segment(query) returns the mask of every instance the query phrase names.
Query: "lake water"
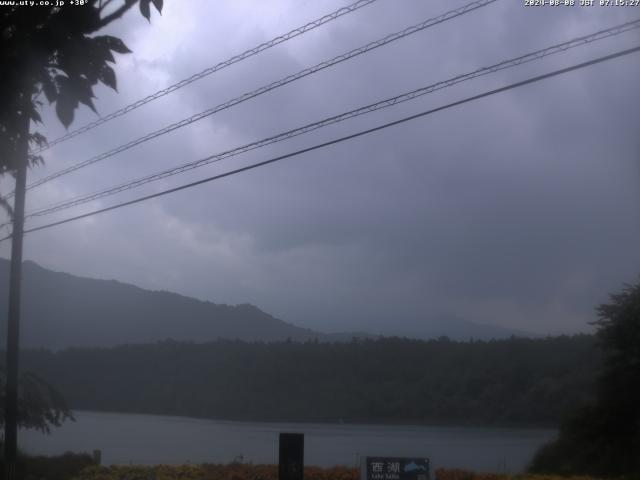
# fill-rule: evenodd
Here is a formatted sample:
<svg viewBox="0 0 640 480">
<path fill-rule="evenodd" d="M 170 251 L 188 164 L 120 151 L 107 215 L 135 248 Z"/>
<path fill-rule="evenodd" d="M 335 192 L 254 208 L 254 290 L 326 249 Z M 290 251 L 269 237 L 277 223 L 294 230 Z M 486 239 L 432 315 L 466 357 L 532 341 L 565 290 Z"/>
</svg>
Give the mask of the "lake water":
<svg viewBox="0 0 640 480">
<path fill-rule="evenodd" d="M 372 425 L 255 423 L 218 421 L 166 416 L 86 412 L 74 412 L 77 422 L 68 422 L 48 435 L 27 431 L 20 431 L 19 444 L 25 451 L 36 454 L 58 454 L 66 451 L 85 452 L 101 449 L 103 464 L 139 464 L 228 463 L 241 454 L 244 462 L 276 464 L 278 460 L 278 433 L 283 432 L 299 432 L 305 434 L 305 464 L 325 466 L 339 465 L 356 466 L 359 456 L 425 456 L 431 459 L 432 467 L 454 467 L 478 470 L 515 473 L 524 470 L 538 447 L 556 436 L 556 430 Z"/>
</svg>

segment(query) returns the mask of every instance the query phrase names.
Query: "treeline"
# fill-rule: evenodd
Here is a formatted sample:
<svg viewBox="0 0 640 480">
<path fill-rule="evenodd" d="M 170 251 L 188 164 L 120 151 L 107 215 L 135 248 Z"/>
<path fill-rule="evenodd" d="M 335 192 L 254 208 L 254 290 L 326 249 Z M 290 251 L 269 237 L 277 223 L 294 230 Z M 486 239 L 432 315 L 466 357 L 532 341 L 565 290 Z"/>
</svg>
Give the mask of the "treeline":
<svg viewBox="0 0 640 480">
<path fill-rule="evenodd" d="M 74 348 L 57 352 L 34 350 L 22 352 L 21 368 L 42 376 L 60 390 L 73 409 L 179 415 L 220 419 L 262 421 L 357 422 L 481 425 L 555 425 L 564 413 L 592 399 L 594 376 L 601 363 L 591 335 L 538 339 L 513 339 L 487 342 L 453 342 L 445 338 L 429 341 L 389 338 L 329 344 L 312 342 L 250 343 L 222 340 L 202 344 L 167 341 L 154 344 L 132 345 L 101 349 Z"/>
</svg>

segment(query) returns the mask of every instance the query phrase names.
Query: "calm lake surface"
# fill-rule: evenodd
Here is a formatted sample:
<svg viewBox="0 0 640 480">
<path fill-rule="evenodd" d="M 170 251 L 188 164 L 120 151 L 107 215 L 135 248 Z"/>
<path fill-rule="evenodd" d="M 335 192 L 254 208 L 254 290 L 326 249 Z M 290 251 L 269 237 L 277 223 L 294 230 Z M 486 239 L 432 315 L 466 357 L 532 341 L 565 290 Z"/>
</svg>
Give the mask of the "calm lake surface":
<svg viewBox="0 0 640 480">
<path fill-rule="evenodd" d="M 442 467 L 470 468 L 476 470 L 514 473 L 524 470 L 538 447 L 556 436 L 556 430 L 535 429 L 478 428 L 325 424 L 288 424 L 229 422 L 165 416 L 86 412 L 74 412 L 77 421 L 67 423 L 47 436 L 35 432 L 21 431 L 19 444 L 25 451 L 36 454 L 58 454 L 66 451 L 85 452 L 101 449 L 103 464 L 139 464 L 228 463 L 241 454 L 244 462 L 276 464 L 278 460 L 278 433 L 283 432 L 299 432 L 305 434 L 305 464 L 326 466 L 339 465 L 356 466 L 359 456 L 374 455 L 405 456 L 425 456 L 431 459 L 433 468 Z"/>
</svg>

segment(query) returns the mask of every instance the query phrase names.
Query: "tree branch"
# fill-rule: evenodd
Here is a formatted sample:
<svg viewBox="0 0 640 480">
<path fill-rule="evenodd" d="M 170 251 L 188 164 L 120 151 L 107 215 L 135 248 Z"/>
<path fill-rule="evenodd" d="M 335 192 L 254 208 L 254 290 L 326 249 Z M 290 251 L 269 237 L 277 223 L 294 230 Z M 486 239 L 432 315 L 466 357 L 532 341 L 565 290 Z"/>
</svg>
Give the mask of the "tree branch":
<svg viewBox="0 0 640 480">
<path fill-rule="evenodd" d="M 125 0 L 125 4 L 120 7 L 116 10 L 99 21 L 99 28 L 102 28 L 110 23 L 115 20 L 121 17 L 132 7 L 137 3 L 137 0 Z M 110 3 L 110 0 L 106 3 Z"/>
<path fill-rule="evenodd" d="M 101 11 L 105 9 L 107 6 L 113 2 L 113 0 L 100 0 L 99 10 Z"/>
</svg>

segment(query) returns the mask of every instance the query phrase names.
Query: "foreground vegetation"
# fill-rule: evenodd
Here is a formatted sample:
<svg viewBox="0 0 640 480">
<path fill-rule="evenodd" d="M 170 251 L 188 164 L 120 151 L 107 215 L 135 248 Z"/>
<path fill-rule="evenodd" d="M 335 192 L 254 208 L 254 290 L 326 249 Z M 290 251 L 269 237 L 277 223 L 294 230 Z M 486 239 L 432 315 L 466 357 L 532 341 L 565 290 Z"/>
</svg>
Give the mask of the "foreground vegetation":
<svg viewBox="0 0 640 480">
<path fill-rule="evenodd" d="M 105 466 L 91 465 L 88 456 L 66 454 L 65 456 L 48 459 L 49 465 L 56 467 L 55 471 L 41 470 L 28 470 L 26 480 L 170 480 L 278 480 L 278 465 L 231 464 L 227 465 L 210 464 L 170 466 L 166 465 L 146 466 Z M 512 475 L 489 473 L 481 473 L 463 470 L 441 468 L 432 473 L 432 479 L 437 480 L 593 480 L 593 477 L 561 477 L 546 475 Z M 304 473 L 305 480 L 360 480 L 360 473 L 357 468 L 339 467 L 324 468 L 307 466 Z M 66 466 L 66 471 L 61 470 Z"/>
<path fill-rule="evenodd" d="M 630 475 L 640 478 L 640 283 L 633 286 L 628 285 L 622 292 L 612 295 L 610 303 L 600 305 L 597 309 L 599 317 L 597 334 L 598 344 L 603 354 L 602 366 L 597 377 L 595 402 L 574 410 L 564 418 L 558 439 L 537 452 L 532 464 L 532 471 L 571 474 L 579 473 L 611 477 Z"/>
<path fill-rule="evenodd" d="M 107 467 L 95 466 L 84 469 L 76 479 L 81 480 L 178 480 L 278 480 L 278 465 L 268 465 L 233 464 L 229 465 L 203 464 L 201 465 L 189 465 L 169 466 L 165 465 L 149 466 L 111 466 Z M 338 467 L 328 468 L 312 467 L 305 467 L 304 480 L 359 480 L 359 472 L 356 468 Z"/>
<path fill-rule="evenodd" d="M 66 453 L 58 456 L 34 456 L 18 451 L 17 476 L 18 480 L 68 480 L 76 478 L 89 467 L 95 467 L 96 465 L 94 458 L 87 454 Z"/>
<path fill-rule="evenodd" d="M 443 339 L 427 341 L 393 338 L 329 344 L 312 342 L 251 343 L 222 340 L 203 344 L 167 342 L 102 349 L 77 348 L 56 352 L 41 350 L 23 352 L 22 367 L 50 380 L 64 396 L 72 409 L 175 415 L 231 420 L 274 421 L 351 422 L 480 425 L 556 425 L 564 413 L 592 399 L 594 372 L 599 366 L 599 356 L 592 336 L 582 335 L 572 337 L 456 342 Z"/>
<path fill-rule="evenodd" d="M 144 467 L 121 466 L 103 467 L 95 466 L 84 469 L 75 479 L 79 480 L 217 480 L 278 480 L 278 467 L 273 465 L 214 465 L 206 464 L 202 465 L 165 466 L 167 465 Z M 446 469 L 437 469 L 433 480 L 582 480 L 593 480 L 593 477 L 559 477 L 540 475 L 508 475 L 489 473 L 480 473 L 462 470 Z M 358 468 L 336 467 L 329 468 L 305 467 L 304 480 L 360 480 L 360 474 Z"/>
</svg>

